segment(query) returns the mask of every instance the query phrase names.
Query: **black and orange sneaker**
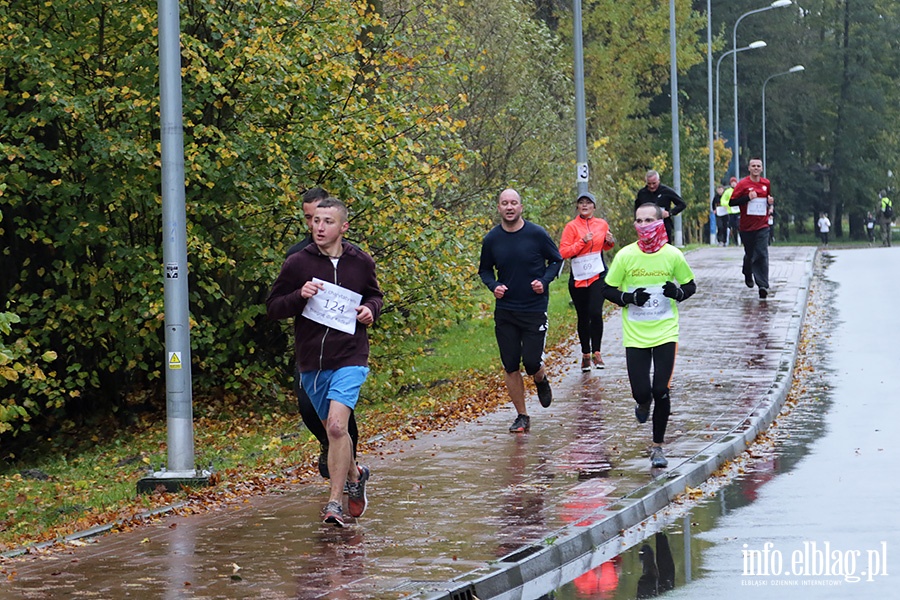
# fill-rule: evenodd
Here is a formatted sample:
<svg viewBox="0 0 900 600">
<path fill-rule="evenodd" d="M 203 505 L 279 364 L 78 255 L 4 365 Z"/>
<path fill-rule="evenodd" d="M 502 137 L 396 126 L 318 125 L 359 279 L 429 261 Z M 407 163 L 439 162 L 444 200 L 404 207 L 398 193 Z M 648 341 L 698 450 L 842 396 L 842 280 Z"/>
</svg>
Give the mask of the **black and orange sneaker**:
<svg viewBox="0 0 900 600">
<path fill-rule="evenodd" d="M 515 433 L 523 433 L 527 432 L 530 428 L 530 416 L 522 414 L 518 414 L 518 416 L 510 427 L 508 432 Z"/>
</svg>

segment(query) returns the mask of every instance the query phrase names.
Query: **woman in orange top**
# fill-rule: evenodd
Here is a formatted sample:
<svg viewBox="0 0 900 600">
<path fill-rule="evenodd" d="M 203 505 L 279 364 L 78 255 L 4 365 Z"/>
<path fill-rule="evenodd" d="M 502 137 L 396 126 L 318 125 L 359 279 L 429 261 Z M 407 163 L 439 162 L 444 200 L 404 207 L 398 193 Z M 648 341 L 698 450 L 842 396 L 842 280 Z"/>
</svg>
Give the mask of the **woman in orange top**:
<svg viewBox="0 0 900 600">
<path fill-rule="evenodd" d="M 569 291 L 577 316 L 577 330 L 583 355 L 581 368 L 583 372 L 590 371 L 592 361 L 595 368 L 603 370 L 604 366 L 600 350 L 603 331 L 603 306 L 604 298 L 602 294 L 603 280 L 607 268 L 601 252 L 614 247 L 615 240 L 605 219 L 594 217 L 597 202 L 591 193 L 585 192 L 576 199 L 577 216 L 564 227 L 560 244 L 560 253 L 564 259 L 571 259 L 571 272 L 569 282 Z"/>
</svg>

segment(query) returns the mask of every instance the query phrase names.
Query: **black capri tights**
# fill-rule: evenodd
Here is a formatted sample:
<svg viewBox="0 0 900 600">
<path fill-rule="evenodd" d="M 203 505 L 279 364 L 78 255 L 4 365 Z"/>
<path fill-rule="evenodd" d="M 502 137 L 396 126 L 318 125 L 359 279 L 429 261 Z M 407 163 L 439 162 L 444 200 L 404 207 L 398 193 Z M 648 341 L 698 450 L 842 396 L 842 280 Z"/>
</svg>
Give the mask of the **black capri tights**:
<svg viewBox="0 0 900 600">
<path fill-rule="evenodd" d="M 603 309 L 604 297 L 602 291 L 604 280 L 603 275 L 589 286 L 585 287 L 575 287 L 575 279 L 569 278 L 569 291 L 577 316 L 577 331 L 581 347 L 582 353 L 587 354 L 600 351 L 601 347 L 604 326 L 603 319 Z"/>
<path fill-rule="evenodd" d="M 654 400 L 652 417 L 653 429 L 653 442 L 659 444 L 663 443 L 671 407 L 669 389 L 677 352 L 677 342 L 670 342 L 656 347 L 646 348 L 626 347 L 626 363 L 633 397 L 638 404 L 647 404 Z M 651 381 L 651 362 L 653 367 L 653 373 Z"/>
</svg>

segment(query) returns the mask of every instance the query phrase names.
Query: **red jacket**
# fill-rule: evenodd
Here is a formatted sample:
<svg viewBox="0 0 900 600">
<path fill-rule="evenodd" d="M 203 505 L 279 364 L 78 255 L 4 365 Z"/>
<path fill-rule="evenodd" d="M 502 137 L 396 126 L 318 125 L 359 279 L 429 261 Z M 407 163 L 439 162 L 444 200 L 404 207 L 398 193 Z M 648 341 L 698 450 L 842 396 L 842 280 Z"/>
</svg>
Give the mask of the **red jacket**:
<svg viewBox="0 0 900 600">
<path fill-rule="evenodd" d="M 603 218 L 593 217 L 588 219 L 578 216 L 564 226 L 560 244 L 560 254 L 565 259 L 596 252 L 605 251 L 614 247 L 614 243 L 606 243 L 606 237 L 610 227 Z M 599 278 L 599 274 L 587 280 L 575 281 L 575 287 L 587 287 Z M 583 239 L 589 230 L 593 233 L 593 239 L 585 243 Z"/>
</svg>

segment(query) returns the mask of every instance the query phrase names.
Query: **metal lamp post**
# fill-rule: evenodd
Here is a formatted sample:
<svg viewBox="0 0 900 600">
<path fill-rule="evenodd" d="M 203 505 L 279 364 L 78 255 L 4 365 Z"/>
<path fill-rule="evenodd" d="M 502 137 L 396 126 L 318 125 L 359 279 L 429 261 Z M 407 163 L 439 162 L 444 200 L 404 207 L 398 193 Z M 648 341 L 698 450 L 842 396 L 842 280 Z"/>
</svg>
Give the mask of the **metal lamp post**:
<svg viewBox="0 0 900 600">
<path fill-rule="evenodd" d="M 198 473 L 195 468 L 192 419 L 191 358 L 190 348 L 185 196 L 179 7 L 177 0 L 158 0 L 161 140 L 163 241 L 163 257 L 165 264 L 164 292 L 166 368 L 167 456 L 168 469 L 163 468 L 138 481 L 137 488 L 138 493 L 154 492 L 160 486 L 171 492 L 186 486 L 209 485 L 209 471 Z"/>
<path fill-rule="evenodd" d="M 713 102 L 712 53 L 712 37 L 711 0 L 707 0 L 707 73 L 708 95 L 708 145 L 709 154 L 708 158 L 709 174 L 709 181 L 708 198 L 713 199 L 715 192 L 715 172 L 713 113 Z M 711 210 L 708 217 L 709 227 L 709 241 L 710 245 L 714 245 L 716 237 L 716 230 L 715 213 Z"/>
<path fill-rule="evenodd" d="M 737 69 L 737 53 L 733 53 L 733 77 L 734 99 L 734 162 L 735 176 L 740 179 L 739 145 L 738 102 Z M 749 11 L 741 15 L 736 21 L 733 27 L 733 48 L 737 48 L 737 39 L 736 41 L 737 28 L 741 21 L 747 16 L 770 10 L 776 8 L 786 7 L 792 4 L 792 0 L 777 0 L 766 7 Z"/>
<path fill-rule="evenodd" d="M 581 0 L 573 0 L 573 7 L 574 77 L 575 81 L 575 109 L 576 131 L 576 181 L 578 198 L 582 194 L 588 192 L 589 182 L 589 167 L 587 157 L 586 128 L 586 114 L 584 84 L 582 15 Z"/>
<path fill-rule="evenodd" d="M 767 83 L 773 78 L 793 73 L 801 72 L 806 69 L 803 65 L 797 65 L 784 72 L 777 73 L 770 76 L 764 81 L 762 88 L 762 103 L 761 107 L 762 111 L 762 153 L 763 177 L 766 177 L 766 168 L 767 164 L 766 155 L 766 96 L 765 92 Z"/>
<path fill-rule="evenodd" d="M 729 50 L 725 52 L 718 58 L 716 66 L 716 85 L 715 83 L 716 93 L 715 122 L 715 128 L 717 136 L 721 136 L 720 123 L 719 99 L 720 85 L 720 74 L 719 74 L 721 62 L 725 57 L 734 53 L 754 49 L 763 48 L 767 46 L 766 42 L 761 40 L 757 40 L 746 46 L 736 49 Z"/>
<path fill-rule="evenodd" d="M 681 196 L 680 157 L 680 143 L 677 94 L 678 94 L 676 42 L 675 0 L 670 0 L 670 54 L 671 104 L 673 159 L 673 185 L 677 194 Z M 683 247 L 683 242 L 682 222 L 680 214 L 673 217 L 674 243 L 675 247 Z"/>
</svg>

